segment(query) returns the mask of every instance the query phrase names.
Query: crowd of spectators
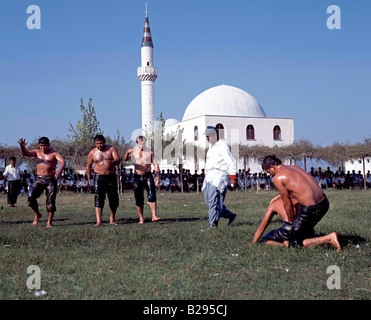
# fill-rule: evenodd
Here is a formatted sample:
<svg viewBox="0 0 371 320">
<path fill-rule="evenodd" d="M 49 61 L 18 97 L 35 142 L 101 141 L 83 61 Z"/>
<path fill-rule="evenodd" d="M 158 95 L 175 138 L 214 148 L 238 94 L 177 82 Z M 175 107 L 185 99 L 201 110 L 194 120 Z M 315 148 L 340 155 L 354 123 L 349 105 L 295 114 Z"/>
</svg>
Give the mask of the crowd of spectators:
<svg viewBox="0 0 371 320">
<path fill-rule="evenodd" d="M 335 189 L 348 189 L 363 188 L 365 182 L 367 188 L 371 188 L 371 174 L 369 169 L 365 178 L 360 171 L 355 172 L 355 170 L 344 172 L 340 167 L 336 172 L 331 171 L 329 166 L 324 172 L 320 166 L 315 170 L 312 166 L 309 173 L 317 182 L 322 189 L 334 188 Z M 159 190 L 167 192 L 181 192 L 183 187 L 183 192 L 189 193 L 192 192 L 200 192 L 205 175 L 203 168 L 198 174 L 197 169 L 193 174 L 188 170 L 183 169 L 182 175 L 176 170 L 161 170 Z M 239 190 L 247 190 L 251 189 L 258 190 L 270 190 L 274 188 L 271 177 L 265 173 L 261 172 L 257 173 L 252 173 L 248 170 L 240 169 L 237 178 L 237 185 L 233 188 L 228 185 L 228 189 L 232 191 Z M 80 174 L 66 168 L 63 172 L 61 177 L 58 181 L 58 192 L 93 193 L 93 186 L 89 190 L 86 174 Z M 121 172 L 120 176 L 120 184 L 121 192 L 133 190 L 134 174 L 132 168 L 127 171 L 124 167 Z M 36 176 L 35 169 L 30 173 L 25 169 L 21 175 L 21 181 L 22 187 L 20 195 L 28 192 Z M 0 192 L 7 193 L 7 183 L 4 183 L 3 173 L 0 171 Z M 155 174 L 153 170 L 154 178 Z"/>
<path fill-rule="evenodd" d="M 200 192 L 202 187 L 205 175 L 204 168 L 199 173 L 196 169 L 193 174 L 188 170 L 182 169 L 182 175 L 176 170 L 167 169 L 169 170 L 162 170 L 160 176 L 160 182 L 159 189 L 163 191 L 177 192 L 181 192 L 183 186 L 183 192 L 189 193 L 192 192 Z M 238 173 L 238 184 L 233 188 L 228 186 L 229 190 L 245 190 L 253 188 L 255 189 L 268 190 L 274 188 L 270 176 L 263 172 L 251 174 L 249 171 L 245 175 L 245 170 L 240 169 Z M 122 192 L 133 189 L 134 175 L 133 170 L 126 171 L 126 169 L 122 169 L 120 181 L 121 179 Z M 155 174 L 153 170 L 153 175 L 155 178 Z"/>
<path fill-rule="evenodd" d="M 78 173 L 74 173 L 72 169 L 65 168 L 63 172 L 61 178 L 58 179 L 58 191 L 59 193 L 67 191 L 70 191 L 78 193 L 84 193 L 88 192 L 88 182 L 86 176 Z M 36 171 L 34 170 L 30 173 L 25 169 L 21 175 L 21 183 L 22 187 L 19 195 L 27 194 L 36 178 Z M 4 179 L 2 171 L 0 172 L 0 192 L 5 193 L 7 192 L 7 182 L 4 183 Z"/>
<path fill-rule="evenodd" d="M 364 188 L 365 183 L 367 188 L 371 188 L 371 175 L 369 169 L 365 177 L 364 177 L 361 171 L 355 172 L 355 170 L 345 172 L 339 167 L 337 171 L 333 172 L 328 166 L 324 172 L 320 166 L 316 171 L 312 166 L 309 172 L 314 179 L 318 182 L 319 186 L 323 189 L 331 188 L 338 189 L 345 189 Z"/>
</svg>

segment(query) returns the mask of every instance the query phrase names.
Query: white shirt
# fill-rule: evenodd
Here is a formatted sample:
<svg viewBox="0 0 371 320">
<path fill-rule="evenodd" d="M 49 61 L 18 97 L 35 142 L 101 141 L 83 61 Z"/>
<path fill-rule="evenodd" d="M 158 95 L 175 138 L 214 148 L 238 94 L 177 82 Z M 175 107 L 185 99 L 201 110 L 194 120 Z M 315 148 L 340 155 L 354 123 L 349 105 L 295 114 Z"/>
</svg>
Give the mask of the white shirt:
<svg viewBox="0 0 371 320">
<path fill-rule="evenodd" d="M 17 166 L 13 167 L 12 165 L 8 165 L 5 169 L 3 175 L 6 176 L 8 181 L 12 181 L 19 180 L 21 179 L 20 174 L 19 167 Z"/>
<path fill-rule="evenodd" d="M 205 179 L 203 184 L 202 191 L 203 191 L 205 187 L 205 183 L 208 183 L 217 188 L 222 193 L 228 184 L 230 175 L 236 175 L 237 171 L 236 167 L 236 163 L 231 154 L 230 150 L 225 141 L 219 139 L 215 144 L 211 145 L 207 153 L 205 171 Z"/>
</svg>

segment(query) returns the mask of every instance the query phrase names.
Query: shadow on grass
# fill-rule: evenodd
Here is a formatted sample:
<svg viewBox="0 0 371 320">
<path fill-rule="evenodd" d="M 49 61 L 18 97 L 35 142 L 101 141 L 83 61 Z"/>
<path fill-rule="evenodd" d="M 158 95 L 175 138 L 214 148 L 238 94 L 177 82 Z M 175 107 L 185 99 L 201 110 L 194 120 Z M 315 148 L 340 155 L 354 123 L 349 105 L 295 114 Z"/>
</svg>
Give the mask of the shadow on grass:
<svg viewBox="0 0 371 320">
<path fill-rule="evenodd" d="M 21 224 L 32 224 L 34 220 L 28 220 L 24 221 L 10 221 L 0 222 L 0 225 L 11 225 L 16 224 L 14 225 Z M 66 221 L 70 219 L 53 219 L 53 223 L 55 222 Z M 42 223 L 47 222 L 47 219 L 43 219 L 39 220 L 39 223 Z"/>
<path fill-rule="evenodd" d="M 192 217 L 188 218 L 162 218 L 157 222 L 152 222 L 151 218 L 146 218 L 144 219 L 145 223 L 167 224 L 169 223 L 188 222 L 199 221 L 208 220 L 208 217 L 200 218 L 195 217 Z M 122 219 L 118 219 L 115 221 L 119 224 L 130 224 L 135 223 L 137 224 L 139 220 L 138 218 L 120 218 Z"/>
</svg>

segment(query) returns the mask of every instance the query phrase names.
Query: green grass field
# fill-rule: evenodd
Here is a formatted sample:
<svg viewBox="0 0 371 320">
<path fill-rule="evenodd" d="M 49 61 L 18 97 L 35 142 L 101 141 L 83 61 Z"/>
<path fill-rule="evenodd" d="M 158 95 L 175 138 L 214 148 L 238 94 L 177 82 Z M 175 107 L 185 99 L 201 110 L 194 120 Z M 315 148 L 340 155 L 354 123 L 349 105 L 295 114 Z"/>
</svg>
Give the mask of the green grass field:
<svg viewBox="0 0 371 320">
<path fill-rule="evenodd" d="M 233 227 L 227 227 L 227 220 L 220 221 L 218 229 L 208 230 L 207 208 L 203 199 L 203 194 L 158 193 L 158 214 L 163 221 L 154 223 L 150 222 L 149 205 L 145 206 L 146 224 L 139 225 L 132 192 L 120 195 L 120 206 L 117 213 L 118 226 L 110 226 L 108 205 L 104 210 L 104 224 L 102 228 L 94 228 L 95 218 L 92 195 L 67 193 L 57 195 L 57 209 L 53 228 L 46 229 L 45 196 L 39 198 L 39 205 L 44 216 L 38 226 L 32 227 L 33 213 L 27 205 L 26 197 L 20 197 L 16 208 L 7 208 L 5 193 L 0 196 L 0 234 L 0 300 L 21 300 L 36 299 L 34 290 L 27 289 L 26 283 L 31 274 L 27 274 L 27 268 L 31 265 L 37 265 L 41 271 L 41 288 L 47 292 L 41 299 L 60 300 L 84 300 L 99 299 L 122 300 L 266 300 L 281 299 L 328 300 L 351 299 L 362 300 L 371 298 L 371 266 L 370 262 L 371 220 L 371 191 L 355 190 L 337 191 L 329 190 L 330 210 L 316 227 L 317 235 L 323 235 L 334 231 L 338 233 L 342 249 L 339 253 L 326 245 L 310 249 L 289 249 L 259 244 L 248 246 L 270 200 L 277 192 L 271 191 L 228 192 L 225 205 L 240 216 Z M 332 275 L 326 272 L 332 264 L 340 268 L 341 288 L 329 290 L 327 280 Z M 275 217 L 267 231 L 280 226 L 281 222 Z"/>
</svg>

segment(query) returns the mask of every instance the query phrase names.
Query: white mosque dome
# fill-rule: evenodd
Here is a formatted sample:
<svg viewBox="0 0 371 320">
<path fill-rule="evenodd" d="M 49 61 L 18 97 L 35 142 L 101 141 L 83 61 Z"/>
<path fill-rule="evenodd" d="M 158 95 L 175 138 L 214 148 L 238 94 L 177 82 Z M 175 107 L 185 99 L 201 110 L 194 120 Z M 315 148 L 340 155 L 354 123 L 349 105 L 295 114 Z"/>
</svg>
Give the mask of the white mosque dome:
<svg viewBox="0 0 371 320">
<path fill-rule="evenodd" d="M 254 97 L 245 91 L 235 87 L 226 85 L 220 85 L 206 90 L 193 99 L 185 111 L 182 121 L 205 115 L 232 116 L 259 117 L 267 117 L 263 109 Z"/>
<path fill-rule="evenodd" d="M 165 126 L 168 126 L 179 123 L 179 122 L 178 120 L 173 118 L 170 118 L 165 121 Z"/>
</svg>

